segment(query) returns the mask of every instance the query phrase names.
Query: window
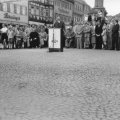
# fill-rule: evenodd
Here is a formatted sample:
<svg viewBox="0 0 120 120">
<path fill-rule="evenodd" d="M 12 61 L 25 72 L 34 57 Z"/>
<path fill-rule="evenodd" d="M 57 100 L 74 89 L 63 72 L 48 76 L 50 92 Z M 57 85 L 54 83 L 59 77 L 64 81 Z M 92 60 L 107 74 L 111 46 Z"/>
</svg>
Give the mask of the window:
<svg viewBox="0 0 120 120">
<path fill-rule="evenodd" d="M 20 14 L 20 7 L 21 6 L 17 5 L 17 14 Z"/>
<path fill-rule="evenodd" d="M 39 16 L 39 7 L 37 5 L 36 10 L 36 15 Z"/>
<path fill-rule="evenodd" d="M 53 10 L 54 9 L 50 8 L 50 17 L 53 17 Z"/>
<path fill-rule="evenodd" d="M 3 10 L 2 5 L 2 3 L 0 3 L 0 11 L 2 11 Z"/>
<path fill-rule="evenodd" d="M 16 12 L 14 10 L 14 4 L 10 3 L 10 12 L 12 13 Z"/>
<path fill-rule="evenodd" d="M 46 17 L 49 17 L 49 9 L 50 8 L 46 7 Z"/>
<path fill-rule="evenodd" d="M 34 15 L 34 6 L 31 6 L 31 14 Z"/>
<path fill-rule="evenodd" d="M 24 6 L 22 6 L 22 15 L 27 15 L 27 8 Z"/>
<path fill-rule="evenodd" d="M 6 12 L 7 12 L 7 3 L 3 3 L 3 11 Z"/>
<path fill-rule="evenodd" d="M 10 3 L 7 3 L 7 12 L 10 12 Z"/>
</svg>

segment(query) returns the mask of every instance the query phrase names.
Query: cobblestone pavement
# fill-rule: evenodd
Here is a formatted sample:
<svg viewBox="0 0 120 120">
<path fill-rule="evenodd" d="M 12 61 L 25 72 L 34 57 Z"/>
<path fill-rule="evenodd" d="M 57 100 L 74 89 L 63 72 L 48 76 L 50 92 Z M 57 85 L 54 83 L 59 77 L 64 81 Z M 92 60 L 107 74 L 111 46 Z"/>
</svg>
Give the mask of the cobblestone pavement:
<svg viewBox="0 0 120 120">
<path fill-rule="evenodd" d="M 41 50 L 37 49 L 32 49 L 30 50 L 1 50 L 0 53 L 0 120 L 120 120 L 120 52 L 113 51 L 95 50 L 85 50 L 67 49 L 62 53 L 49 53 L 46 48 Z"/>
</svg>

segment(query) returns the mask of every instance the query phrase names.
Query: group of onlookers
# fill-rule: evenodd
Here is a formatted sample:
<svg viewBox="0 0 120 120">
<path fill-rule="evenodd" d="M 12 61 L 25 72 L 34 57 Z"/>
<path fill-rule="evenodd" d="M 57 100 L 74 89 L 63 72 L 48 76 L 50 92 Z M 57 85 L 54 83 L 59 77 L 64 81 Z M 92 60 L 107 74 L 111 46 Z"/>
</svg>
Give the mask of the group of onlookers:
<svg viewBox="0 0 120 120">
<path fill-rule="evenodd" d="M 104 21 L 104 22 L 99 19 L 99 20 L 92 22 L 80 22 L 75 25 L 72 27 L 68 27 L 67 29 L 66 36 L 67 34 L 66 41 L 66 47 L 68 48 L 72 47 L 80 49 L 86 48 L 89 49 L 87 48 L 93 49 L 91 48 L 98 49 L 104 49 L 115 50 L 119 50 L 120 48 L 120 40 L 119 27 L 118 20 L 114 20 L 107 22 L 109 21 Z"/>
<path fill-rule="evenodd" d="M 61 51 L 63 51 L 63 47 L 69 48 L 88 49 L 103 49 L 116 50 L 120 50 L 120 40 L 119 27 L 118 20 L 106 21 L 101 21 L 99 18 L 97 21 L 87 22 L 80 22 L 76 24 L 73 26 L 65 26 L 64 22 L 60 21 L 60 20 L 59 16 L 56 20 L 56 21 L 53 26 L 48 26 L 50 27 L 61 28 L 61 39 L 62 37 L 61 44 L 62 48 Z M 0 31 L 1 35 L 0 36 L 0 43 L 2 44 L 3 48 L 7 48 L 11 49 L 16 48 L 39 48 L 48 47 L 48 27 L 45 25 L 39 25 L 41 26 L 35 25 L 28 25 L 24 26 L 16 25 L 7 25 L 3 24 L 2 28 Z"/>
<path fill-rule="evenodd" d="M 7 49 L 24 48 L 34 48 L 39 47 L 37 48 L 47 47 L 48 45 L 48 27 L 47 29 L 46 25 L 39 25 L 41 26 L 35 25 L 25 25 L 27 26 L 19 25 L 7 25 L 3 24 L 1 29 L 0 32 L 0 44 L 1 44 L 0 48 Z"/>
</svg>

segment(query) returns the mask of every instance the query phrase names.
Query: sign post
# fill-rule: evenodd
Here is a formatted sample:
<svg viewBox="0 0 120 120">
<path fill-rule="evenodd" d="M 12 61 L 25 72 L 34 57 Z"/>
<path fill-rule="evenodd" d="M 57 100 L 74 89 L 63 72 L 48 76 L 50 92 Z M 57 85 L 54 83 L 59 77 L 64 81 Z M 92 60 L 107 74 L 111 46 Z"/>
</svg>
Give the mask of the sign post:
<svg viewBox="0 0 120 120">
<path fill-rule="evenodd" d="M 61 48 L 61 29 L 57 28 L 49 28 L 49 42 L 48 40 L 49 44 L 48 42 L 49 48 L 49 52 L 60 52 Z"/>
</svg>

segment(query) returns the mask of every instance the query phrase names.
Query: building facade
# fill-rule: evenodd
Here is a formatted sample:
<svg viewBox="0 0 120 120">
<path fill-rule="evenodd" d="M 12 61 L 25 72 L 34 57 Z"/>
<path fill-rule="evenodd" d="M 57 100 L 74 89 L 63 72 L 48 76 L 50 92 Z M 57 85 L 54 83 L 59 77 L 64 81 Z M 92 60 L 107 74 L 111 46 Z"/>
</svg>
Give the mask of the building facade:
<svg viewBox="0 0 120 120">
<path fill-rule="evenodd" d="M 29 18 L 29 24 L 38 24 L 36 25 L 45 24 L 53 24 L 53 17 L 54 19 L 53 15 L 54 17 L 53 11 L 54 13 L 54 7 L 53 0 L 31 0 L 28 2 L 29 8 L 29 12 L 28 10 Z"/>
<path fill-rule="evenodd" d="M 85 16 L 87 15 L 91 8 L 90 7 L 84 0 L 75 0 L 74 3 L 74 11 L 73 15 L 74 19 L 74 23 L 77 23 L 84 20 Z"/>
<path fill-rule="evenodd" d="M 60 16 L 61 20 L 65 22 L 65 24 L 70 24 L 73 19 L 73 14 L 74 4 L 74 0 L 54 0 L 54 22 L 56 20 L 57 16 Z"/>
<path fill-rule="evenodd" d="M 2 23 L 11 24 L 17 24 L 24 25 L 28 24 L 28 1 L 26 0 L 23 0 L 19 1 L 15 1 L 17 2 L 13 1 L 8 2 L 4 1 L 0 1 L 0 27 Z"/>
</svg>

